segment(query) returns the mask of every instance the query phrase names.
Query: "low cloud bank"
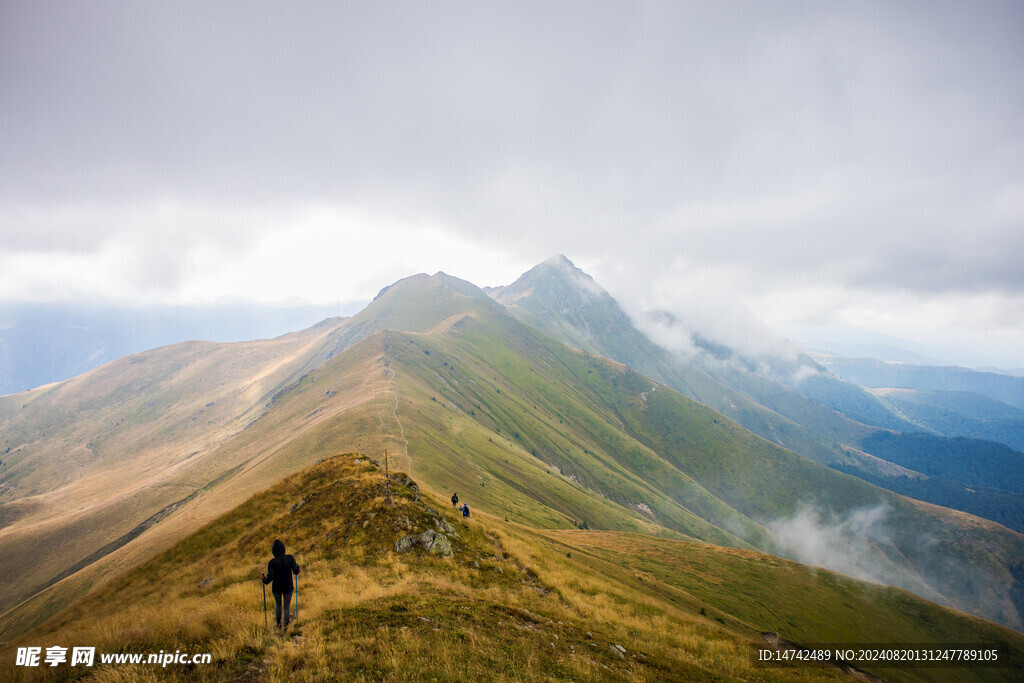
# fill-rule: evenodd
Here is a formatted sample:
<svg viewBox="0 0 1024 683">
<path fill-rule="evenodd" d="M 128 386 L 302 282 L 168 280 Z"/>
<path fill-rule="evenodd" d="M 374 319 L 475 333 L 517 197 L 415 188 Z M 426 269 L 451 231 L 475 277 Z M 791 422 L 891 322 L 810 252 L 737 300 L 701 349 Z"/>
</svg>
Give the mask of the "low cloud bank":
<svg viewBox="0 0 1024 683">
<path fill-rule="evenodd" d="M 771 521 L 765 525 L 776 537 L 780 554 L 803 563 L 820 566 L 856 578 L 891 585 L 905 585 L 907 577 L 883 559 L 884 549 L 893 546 L 893 538 L 887 522 L 890 509 L 886 504 L 856 509 L 844 515 L 823 512 L 804 504 L 789 518 Z"/>
</svg>

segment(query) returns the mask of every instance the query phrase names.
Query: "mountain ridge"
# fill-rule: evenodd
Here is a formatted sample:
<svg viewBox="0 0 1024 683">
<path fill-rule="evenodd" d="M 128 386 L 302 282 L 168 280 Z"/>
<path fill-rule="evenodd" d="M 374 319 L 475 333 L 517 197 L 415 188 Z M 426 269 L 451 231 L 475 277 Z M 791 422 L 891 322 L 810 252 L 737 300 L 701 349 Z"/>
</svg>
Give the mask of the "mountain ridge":
<svg viewBox="0 0 1024 683">
<path fill-rule="evenodd" d="M 1006 670 L 964 669 L 957 674 L 976 680 L 1010 679 L 1024 669 L 1024 635 L 929 603 L 900 590 L 880 587 L 758 553 L 612 531 L 536 530 L 481 513 L 466 521 L 400 471 L 386 479 L 383 470 L 361 453 L 330 455 L 259 492 L 37 628 L 0 646 L 0 672 L 12 678 L 25 673 L 15 665 L 15 649 L 41 642 L 89 643 L 100 652 L 210 652 L 210 664 L 135 670 L 97 663 L 88 673 L 103 676 L 145 675 L 172 680 L 228 680 L 441 678 L 531 680 L 708 680 L 743 678 L 773 681 L 833 680 L 839 675 L 883 675 L 892 680 L 917 680 L 918 672 L 838 664 L 825 668 L 784 663 L 780 668 L 757 668 L 749 657 L 750 648 L 795 648 L 815 637 L 838 642 L 871 642 L 911 638 L 916 642 L 998 642 Z M 270 538 L 281 537 L 301 564 L 298 618 L 286 633 L 270 632 L 260 614 L 259 570 L 264 569 Z M 50 680 L 74 679 L 76 669 L 62 665 L 45 671 Z"/>
<path fill-rule="evenodd" d="M 305 333 L 259 344 L 172 347 L 114 366 L 128 378 L 119 385 L 109 370 L 31 396 L 25 408 L 5 397 L 3 419 L 16 415 L 23 433 L 37 429 L 36 441 L 24 441 L 4 477 L 3 506 L 51 502 L 53 510 L 31 509 L 0 530 L 0 540 L 19 543 L 25 558 L 41 553 L 27 532 L 41 521 L 58 524 L 70 505 L 97 505 L 96 490 L 80 485 L 77 502 L 63 494 L 62 509 L 32 489 L 57 440 L 66 446 L 94 444 L 109 458 L 125 457 L 131 445 L 150 446 L 147 463 L 119 476 L 136 487 L 132 514 L 109 510 L 122 527 L 110 528 L 96 516 L 92 539 L 42 579 L 56 576 L 179 500 L 195 495 L 112 553 L 33 596 L 30 585 L 18 587 L 21 605 L 0 615 L 0 632 L 6 635 L 39 622 L 115 570 L 122 570 L 181 539 L 197 521 L 209 520 L 258 491 L 331 452 L 385 450 L 427 489 L 438 492 L 457 486 L 480 503 L 473 507 L 540 529 L 595 528 L 766 549 L 779 524 L 804 521 L 796 497 L 816 505 L 824 531 L 867 506 L 885 508 L 884 521 L 896 528 L 887 531 L 869 526 L 861 543 L 864 559 L 937 601 L 954 603 L 1015 625 L 1020 620 L 1010 563 L 1024 554 L 1022 537 L 995 525 L 916 504 L 822 467 L 757 436 L 626 365 L 574 350 L 519 320 L 476 287 L 441 273 L 401 279 L 356 316 L 313 327 Z M 98 383 L 123 404 L 87 397 L 108 411 L 67 426 L 56 398 L 70 389 Z M 962 566 L 942 566 L 935 577 L 925 570 L 935 552 L 958 559 Z M 924 532 L 934 538 L 934 548 L 919 548 L 912 539 Z M 969 575 L 985 578 L 966 595 L 960 594 Z M 787 484 L 768 491 L 762 484 L 773 479 Z M 149 480 L 171 463 L 162 483 Z M 150 382 L 144 369 L 166 378 Z M 108 469 L 89 475 L 101 481 Z M 144 413 L 156 406 L 165 416 Z M 193 453 L 198 438 L 207 446 Z"/>
<path fill-rule="evenodd" d="M 689 355 L 671 351 L 636 326 L 611 295 L 562 255 L 536 266 L 506 288 L 494 288 L 488 292 L 524 322 L 540 328 L 566 344 L 624 362 L 732 418 L 760 436 L 811 459 L 893 491 L 952 506 L 1023 530 L 1024 499 L 1012 491 L 975 494 L 959 482 L 947 480 L 933 471 L 927 474 L 907 469 L 905 461 L 915 460 L 918 443 L 911 434 L 880 446 L 883 433 L 921 431 L 921 421 L 908 416 L 891 400 L 831 375 L 806 354 L 766 361 L 743 357 L 722 343 L 709 341 L 694 332 Z M 973 458 L 992 450 L 994 443 L 954 441 L 944 444 L 959 446 L 960 457 Z M 683 326 L 667 312 L 658 312 L 679 335 Z M 979 425 L 985 435 L 1002 436 L 998 426 Z M 891 455 L 905 451 L 903 459 Z"/>
</svg>

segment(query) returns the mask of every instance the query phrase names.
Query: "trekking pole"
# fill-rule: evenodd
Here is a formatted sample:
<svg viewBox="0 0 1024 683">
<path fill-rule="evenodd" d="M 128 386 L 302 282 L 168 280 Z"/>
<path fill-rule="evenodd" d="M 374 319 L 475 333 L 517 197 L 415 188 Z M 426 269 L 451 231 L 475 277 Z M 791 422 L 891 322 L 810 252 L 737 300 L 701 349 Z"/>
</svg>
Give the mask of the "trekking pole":
<svg viewBox="0 0 1024 683">
<path fill-rule="evenodd" d="M 267 614 L 266 591 L 266 584 L 262 582 L 262 576 L 261 578 L 261 582 L 263 589 L 263 601 L 265 621 L 265 630 L 269 629 Z"/>
</svg>

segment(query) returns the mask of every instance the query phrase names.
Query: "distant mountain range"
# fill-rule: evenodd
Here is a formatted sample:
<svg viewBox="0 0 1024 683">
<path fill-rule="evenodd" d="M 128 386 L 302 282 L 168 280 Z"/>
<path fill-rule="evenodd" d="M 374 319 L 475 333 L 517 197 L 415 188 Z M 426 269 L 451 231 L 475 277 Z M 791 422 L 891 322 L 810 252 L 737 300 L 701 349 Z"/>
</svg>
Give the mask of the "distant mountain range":
<svg viewBox="0 0 1024 683">
<path fill-rule="evenodd" d="M 836 374 L 851 382 L 870 388 L 894 388 L 954 392 L 970 392 L 984 396 L 1020 409 L 1024 409 L 1024 377 L 990 372 L 985 372 L 956 367 L 918 365 L 883 361 L 867 358 L 849 358 L 838 356 L 819 356 L 816 360 Z"/>
<path fill-rule="evenodd" d="M 306 327 L 329 316 L 355 312 L 363 305 L 329 306 L 212 305 L 200 306 L 125 306 L 89 304 L 8 304 L 0 304 L 0 395 L 14 393 L 74 377 L 123 356 L 182 341 L 199 340 L 224 342 L 271 338 Z"/>
<path fill-rule="evenodd" d="M 362 311 L 270 340 L 224 344 L 188 342 L 130 355 L 67 381 L 0 398 L 0 561 L 0 572 L 14 578 L 0 597 L 0 639 L 33 627 L 118 572 L 140 564 L 282 478 L 337 452 L 389 453 L 391 463 L 437 494 L 456 491 L 476 509 L 539 530 L 597 529 L 781 555 L 911 591 L 922 597 L 1020 629 L 1024 627 L 1024 535 L 992 521 L 896 494 L 910 484 L 916 497 L 982 495 L 978 509 L 1012 524 L 1021 506 L 1021 486 L 997 473 L 1024 459 L 1009 447 L 990 457 L 991 442 L 914 433 L 916 423 L 880 396 L 844 381 L 803 353 L 755 359 L 712 340 L 694 338 L 689 356 L 669 351 L 644 335 L 610 295 L 562 256 L 535 267 L 508 287 L 485 290 L 444 274 L 410 276 L 386 288 Z M 936 469 L 914 458 L 922 448 L 942 448 L 949 464 Z M 967 472 L 951 465 L 965 457 L 975 458 L 983 471 Z"/>
</svg>

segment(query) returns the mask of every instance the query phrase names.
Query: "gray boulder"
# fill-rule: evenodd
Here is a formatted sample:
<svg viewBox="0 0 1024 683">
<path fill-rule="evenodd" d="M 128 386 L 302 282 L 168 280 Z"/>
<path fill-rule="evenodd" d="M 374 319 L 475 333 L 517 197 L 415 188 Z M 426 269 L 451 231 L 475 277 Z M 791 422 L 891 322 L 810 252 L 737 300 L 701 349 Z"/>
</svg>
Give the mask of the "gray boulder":
<svg viewBox="0 0 1024 683">
<path fill-rule="evenodd" d="M 433 542 L 428 550 L 430 553 L 444 557 L 453 557 L 453 549 L 449 540 L 444 534 L 437 534 L 434 538 Z"/>
<path fill-rule="evenodd" d="M 420 545 L 426 550 L 432 554 L 439 555 L 443 557 L 452 557 L 453 551 L 450 542 L 446 536 L 431 529 L 421 533 L 418 539 Z"/>
<path fill-rule="evenodd" d="M 400 538 L 395 544 L 395 552 L 404 554 L 413 548 L 417 543 L 419 539 L 416 535 L 411 535 Z"/>
<path fill-rule="evenodd" d="M 443 534 L 430 529 L 418 535 L 411 535 L 400 538 L 395 544 L 394 548 L 397 553 L 406 553 L 415 547 L 420 546 L 425 550 L 433 554 L 445 557 L 453 557 L 453 550 L 450 540 Z"/>
</svg>

